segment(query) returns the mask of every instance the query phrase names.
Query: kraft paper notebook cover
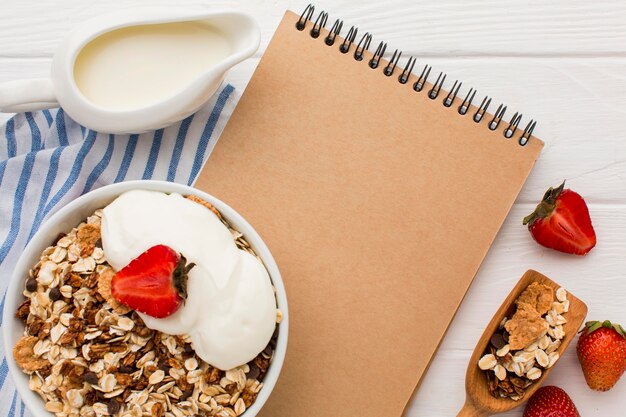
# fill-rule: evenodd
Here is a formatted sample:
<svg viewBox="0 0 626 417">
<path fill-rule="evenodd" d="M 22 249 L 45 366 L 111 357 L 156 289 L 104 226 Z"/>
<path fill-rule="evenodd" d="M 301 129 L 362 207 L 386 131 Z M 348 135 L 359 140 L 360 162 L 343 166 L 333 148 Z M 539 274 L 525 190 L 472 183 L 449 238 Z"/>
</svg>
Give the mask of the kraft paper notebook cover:
<svg viewBox="0 0 626 417">
<path fill-rule="evenodd" d="M 481 121 L 473 121 L 480 106 L 471 105 L 465 115 L 458 113 L 465 95 L 456 97 L 448 108 L 443 104 L 449 93 L 441 89 L 435 100 L 432 83 L 415 92 L 421 69 L 404 82 L 403 69 L 413 61 L 400 60 L 390 76 L 392 65 L 375 57 L 367 36 L 353 37 L 354 31 L 343 30 L 353 42 L 329 35 L 327 29 L 314 36 L 328 15 L 313 16 L 309 7 L 303 17 L 287 11 L 237 107 L 195 185 L 235 207 L 260 233 L 275 257 L 287 289 L 290 314 L 290 330 L 286 361 L 279 382 L 261 415 L 269 417 L 399 417 L 428 366 L 468 288 L 542 148 L 542 142 L 531 135 L 533 124 L 517 128 L 511 138 L 504 137 L 509 124 L 518 125 L 519 117 L 503 119 L 495 130 L 488 129 L 493 116 L 485 112 Z M 296 29 L 299 17 L 304 29 Z M 350 50 L 342 54 L 341 44 Z"/>
</svg>

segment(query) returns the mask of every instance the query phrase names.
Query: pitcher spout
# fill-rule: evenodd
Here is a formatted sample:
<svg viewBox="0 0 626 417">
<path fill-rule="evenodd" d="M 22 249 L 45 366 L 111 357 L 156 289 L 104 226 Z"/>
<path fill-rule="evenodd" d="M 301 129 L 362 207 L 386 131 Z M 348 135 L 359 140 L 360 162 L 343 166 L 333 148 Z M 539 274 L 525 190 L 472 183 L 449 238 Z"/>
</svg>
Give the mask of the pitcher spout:
<svg viewBox="0 0 626 417">
<path fill-rule="evenodd" d="M 224 13 L 219 13 L 202 20 L 223 34 L 226 39 L 228 39 L 231 45 L 231 53 L 227 56 L 212 69 L 211 73 L 218 74 L 226 71 L 235 65 L 254 55 L 258 49 L 260 44 L 260 29 L 256 21 L 250 16 L 244 13 L 234 12 L 228 12 Z"/>
</svg>

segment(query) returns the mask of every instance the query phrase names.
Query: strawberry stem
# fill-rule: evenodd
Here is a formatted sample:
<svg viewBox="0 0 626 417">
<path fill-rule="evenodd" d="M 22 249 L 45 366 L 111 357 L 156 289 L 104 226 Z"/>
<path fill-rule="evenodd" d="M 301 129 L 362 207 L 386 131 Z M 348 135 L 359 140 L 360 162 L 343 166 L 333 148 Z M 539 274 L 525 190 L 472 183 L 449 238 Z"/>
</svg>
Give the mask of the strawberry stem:
<svg viewBox="0 0 626 417">
<path fill-rule="evenodd" d="M 562 192 L 564 188 L 565 184 L 565 179 L 562 184 L 556 188 L 550 187 L 546 192 L 543 197 L 541 202 L 537 205 L 534 211 L 523 219 L 523 226 L 528 224 L 529 229 L 535 221 L 544 218 L 548 217 L 552 213 L 556 206 L 556 201 L 559 196 Z"/>
<path fill-rule="evenodd" d="M 585 332 L 587 335 L 592 333 L 601 328 L 606 328 L 615 330 L 620 336 L 626 339 L 626 332 L 620 324 L 610 322 L 609 320 L 602 321 L 604 322 L 598 321 L 590 321 L 586 322 L 584 327 L 579 333 Z"/>
<path fill-rule="evenodd" d="M 188 273 L 196 264 L 192 263 L 187 264 L 186 258 L 181 254 L 176 266 L 173 272 L 173 278 L 174 286 L 179 294 L 183 299 L 187 299 L 187 287 Z"/>
</svg>

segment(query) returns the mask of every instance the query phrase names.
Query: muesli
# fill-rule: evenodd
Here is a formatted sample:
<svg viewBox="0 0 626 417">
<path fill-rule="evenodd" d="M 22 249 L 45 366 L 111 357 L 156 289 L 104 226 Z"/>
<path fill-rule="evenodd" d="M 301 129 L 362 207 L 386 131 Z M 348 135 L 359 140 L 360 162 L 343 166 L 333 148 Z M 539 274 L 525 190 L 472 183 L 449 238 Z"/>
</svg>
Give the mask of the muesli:
<svg viewBox="0 0 626 417">
<path fill-rule="evenodd" d="M 500 324 L 498 331 L 492 336 L 488 348 L 478 363 L 479 368 L 484 371 L 487 378 L 489 393 L 496 398 L 507 397 L 517 401 L 524 398 L 526 389 L 543 374 L 544 370 L 551 368 L 560 359 L 558 350 L 565 335 L 563 325 L 568 321 L 565 317 L 570 305 L 565 288 L 560 288 L 555 292 L 553 288 L 533 281 L 515 301 L 516 310 L 510 318 L 505 317 Z"/>
<path fill-rule="evenodd" d="M 59 417 L 80 417 L 112 416 L 139 417 L 149 415 L 157 417 L 209 416 L 228 417 L 239 416 L 254 403 L 274 354 L 278 333 L 278 323 L 267 347 L 251 361 L 241 366 L 224 371 L 211 366 L 198 357 L 188 335 L 174 336 L 147 328 L 139 314 L 111 297 L 111 280 L 115 273 L 105 259 L 100 236 L 102 209 L 97 211 L 68 233 L 59 237 L 53 245 L 44 250 L 38 263 L 30 271 L 23 294 L 26 298 L 15 314 L 25 325 L 24 335 L 15 345 L 13 353 L 16 363 L 29 377 L 29 387 L 40 395 L 45 403 L 45 409 Z M 193 197 L 188 197 L 213 211 L 229 229 L 238 248 L 256 255 L 242 234 L 232 228 L 212 205 Z M 277 310 L 276 322 L 280 323 L 283 315 Z"/>
</svg>

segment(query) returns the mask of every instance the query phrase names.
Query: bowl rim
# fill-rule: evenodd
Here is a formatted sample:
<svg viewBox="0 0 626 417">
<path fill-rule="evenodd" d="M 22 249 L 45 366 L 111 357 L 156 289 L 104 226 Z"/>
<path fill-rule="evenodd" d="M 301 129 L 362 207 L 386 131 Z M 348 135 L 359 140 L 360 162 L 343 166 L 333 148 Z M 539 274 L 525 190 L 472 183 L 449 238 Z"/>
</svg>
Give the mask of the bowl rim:
<svg viewBox="0 0 626 417">
<path fill-rule="evenodd" d="M 36 392 L 32 391 L 28 385 L 29 376 L 22 372 L 15 362 L 12 353 L 14 344 L 21 335 L 21 330 L 16 340 L 16 326 L 23 330 L 23 324 L 13 314 L 22 301 L 23 281 L 29 270 L 39 257 L 43 249 L 50 245 L 50 236 L 60 228 L 67 231 L 67 218 L 75 214 L 77 210 L 98 209 L 94 205 L 103 199 L 108 201 L 99 205 L 107 205 L 123 192 L 139 189 L 186 195 L 194 195 L 214 205 L 231 225 L 246 236 L 248 242 L 265 264 L 275 289 L 277 306 L 284 315 L 280 325 L 274 356 L 263 381 L 263 387 L 259 392 L 255 401 L 241 416 L 246 417 L 253 417 L 257 415 L 273 391 L 281 371 L 286 353 L 288 339 L 289 317 L 286 291 L 277 265 L 268 247 L 255 229 L 235 210 L 226 203 L 207 193 L 188 185 L 156 180 L 135 180 L 106 185 L 82 195 L 61 208 L 42 224 L 22 252 L 14 268 L 7 288 L 3 316 L 2 333 L 7 364 L 16 388 L 29 411 L 36 417 L 49 417 L 55 415 L 45 410 L 43 401 Z M 78 223 L 91 213 L 79 217 Z"/>
</svg>

